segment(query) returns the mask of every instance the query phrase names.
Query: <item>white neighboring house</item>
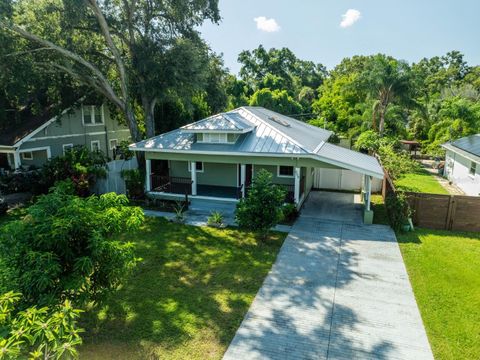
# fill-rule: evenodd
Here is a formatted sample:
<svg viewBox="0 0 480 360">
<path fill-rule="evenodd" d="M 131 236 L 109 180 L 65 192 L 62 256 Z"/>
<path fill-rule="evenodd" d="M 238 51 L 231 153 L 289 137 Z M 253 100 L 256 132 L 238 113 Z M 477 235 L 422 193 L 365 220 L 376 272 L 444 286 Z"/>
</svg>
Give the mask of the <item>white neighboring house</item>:
<svg viewBox="0 0 480 360">
<path fill-rule="evenodd" d="M 446 177 L 453 183 L 462 189 L 467 195 L 474 196 L 480 196 L 480 134 L 476 134 L 453 141 L 442 145 L 446 152 L 445 170 L 444 175 Z"/>
</svg>

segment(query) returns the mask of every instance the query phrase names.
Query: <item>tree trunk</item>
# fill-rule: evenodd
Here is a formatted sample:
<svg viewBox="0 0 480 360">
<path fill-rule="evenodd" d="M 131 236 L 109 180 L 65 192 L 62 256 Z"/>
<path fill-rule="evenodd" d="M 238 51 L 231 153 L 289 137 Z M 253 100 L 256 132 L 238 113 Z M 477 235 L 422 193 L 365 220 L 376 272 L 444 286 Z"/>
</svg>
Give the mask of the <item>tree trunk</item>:
<svg viewBox="0 0 480 360">
<path fill-rule="evenodd" d="M 382 137 L 385 129 L 385 116 L 386 108 L 382 106 L 381 107 L 380 112 L 379 133 L 380 137 Z"/>
<path fill-rule="evenodd" d="M 147 95 L 142 95 L 142 105 L 144 112 L 145 120 L 146 138 L 150 138 L 155 136 L 155 123 L 154 112 L 156 101 L 156 99 L 148 99 Z"/>
</svg>

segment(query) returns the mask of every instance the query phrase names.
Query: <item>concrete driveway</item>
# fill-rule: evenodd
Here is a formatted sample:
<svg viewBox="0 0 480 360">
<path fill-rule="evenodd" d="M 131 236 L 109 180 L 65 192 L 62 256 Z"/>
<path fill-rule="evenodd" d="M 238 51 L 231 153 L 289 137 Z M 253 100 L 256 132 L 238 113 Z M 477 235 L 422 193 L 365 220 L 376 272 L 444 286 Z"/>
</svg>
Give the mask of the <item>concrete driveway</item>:
<svg viewBox="0 0 480 360">
<path fill-rule="evenodd" d="M 224 360 L 243 359 L 420 359 L 433 359 L 428 341 L 395 236 L 389 227 L 377 225 L 361 225 L 361 210 L 354 205 L 352 194 L 313 192 L 309 198 L 300 216 L 286 240 L 271 271 L 266 279 L 224 356 Z"/>
</svg>

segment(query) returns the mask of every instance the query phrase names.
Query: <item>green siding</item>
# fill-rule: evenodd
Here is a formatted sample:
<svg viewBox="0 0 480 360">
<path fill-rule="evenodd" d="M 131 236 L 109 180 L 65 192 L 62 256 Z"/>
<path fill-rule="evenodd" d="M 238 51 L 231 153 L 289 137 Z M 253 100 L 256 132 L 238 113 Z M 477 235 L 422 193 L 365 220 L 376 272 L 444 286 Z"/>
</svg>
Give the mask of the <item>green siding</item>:
<svg viewBox="0 0 480 360">
<path fill-rule="evenodd" d="M 40 150 L 36 151 L 32 151 L 33 159 L 31 160 L 27 160 L 22 157 L 22 154 L 20 154 L 22 166 L 34 166 L 39 167 L 43 165 L 46 162 L 47 158 L 47 151 L 45 150 Z"/>
<path fill-rule="evenodd" d="M 116 120 L 111 119 L 108 107 L 104 105 L 104 124 L 98 125 L 84 126 L 82 122 L 82 114 L 81 107 L 70 113 L 65 114 L 20 146 L 20 150 L 26 150 L 34 148 L 46 147 L 50 147 L 51 154 L 52 158 L 63 154 L 63 144 L 83 145 L 91 150 L 91 142 L 97 140 L 100 142 L 100 148 L 108 157 L 112 157 L 113 153 L 109 148 L 109 142 L 113 139 L 117 139 L 117 143 L 130 138 L 128 128 L 124 125 L 119 124 Z M 34 161 L 25 160 L 21 159 L 23 165 L 40 165 L 46 160 L 39 155 L 38 159 L 34 157 Z"/>
<path fill-rule="evenodd" d="M 293 185 L 294 183 L 294 177 L 290 178 L 280 177 L 277 176 L 277 166 L 265 165 L 255 165 L 254 168 L 254 177 L 262 169 L 266 170 L 272 174 L 272 182 L 277 184 L 288 185 Z"/>
<path fill-rule="evenodd" d="M 203 185 L 230 186 L 237 186 L 237 164 L 203 163 L 203 172 L 197 172 L 197 183 Z M 188 162 L 184 161 L 170 161 L 169 166 L 170 175 L 176 177 L 183 177 L 190 178 L 191 174 L 188 170 Z"/>
</svg>

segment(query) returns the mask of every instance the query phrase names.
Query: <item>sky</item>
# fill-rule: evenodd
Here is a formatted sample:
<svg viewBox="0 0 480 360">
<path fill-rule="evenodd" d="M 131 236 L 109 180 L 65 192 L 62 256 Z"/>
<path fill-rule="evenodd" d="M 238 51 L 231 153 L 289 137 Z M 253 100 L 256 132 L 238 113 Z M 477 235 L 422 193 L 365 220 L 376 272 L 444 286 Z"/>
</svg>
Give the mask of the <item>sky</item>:
<svg viewBox="0 0 480 360">
<path fill-rule="evenodd" d="M 440 56 L 452 50 L 461 51 L 470 65 L 480 65 L 480 0 L 255 0 L 218 0 L 222 19 L 219 25 L 206 23 L 199 29 L 214 52 L 223 53 L 225 64 L 234 74 L 241 68 L 237 61 L 238 54 L 243 50 L 252 50 L 261 44 L 268 49 L 286 47 L 290 48 L 298 58 L 324 64 L 330 70 L 345 57 L 383 53 L 411 62 L 416 62 L 425 57 Z"/>
</svg>

